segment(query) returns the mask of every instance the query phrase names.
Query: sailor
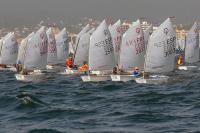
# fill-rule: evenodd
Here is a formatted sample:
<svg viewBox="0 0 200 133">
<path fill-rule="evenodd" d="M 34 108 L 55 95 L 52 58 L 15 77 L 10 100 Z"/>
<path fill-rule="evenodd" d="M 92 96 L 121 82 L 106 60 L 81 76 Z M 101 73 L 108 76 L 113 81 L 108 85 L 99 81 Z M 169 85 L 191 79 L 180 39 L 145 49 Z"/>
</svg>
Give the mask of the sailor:
<svg viewBox="0 0 200 133">
<path fill-rule="evenodd" d="M 113 73 L 114 75 L 118 74 L 117 67 L 114 67 L 113 69 Z"/>
<path fill-rule="evenodd" d="M 120 74 L 120 71 L 118 63 L 113 69 L 113 74 L 116 74 L 114 75 L 119 74 Z"/>
<path fill-rule="evenodd" d="M 83 64 L 83 66 L 79 67 L 79 71 L 84 72 L 86 74 L 87 73 L 89 69 L 88 65 L 86 61 L 84 61 Z"/>
<path fill-rule="evenodd" d="M 73 69 L 73 61 L 72 57 L 69 57 L 66 61 L 66 65 L 68 68 L 69 69 Z"/>
<path fill-rule="evenodd" d="M 181 66 L 182 64 L 183 66 L 183 59 L 181 55 L 179 55 L 178 58 L 177 65 Z"/>
<path fill-rule="evenodd" d="M 17 70 L 17 72 L 23 71 L 22 70 L 22 65 L 20 60 L 17 60 L 17 62 L 15 66 Z"/>
<path fill-rule="evenodd" d="M 133 73 L 134 78 L 135 77 L 139 77 L 141 74 L 138 67 L 135 67 Z"/>
</svg>

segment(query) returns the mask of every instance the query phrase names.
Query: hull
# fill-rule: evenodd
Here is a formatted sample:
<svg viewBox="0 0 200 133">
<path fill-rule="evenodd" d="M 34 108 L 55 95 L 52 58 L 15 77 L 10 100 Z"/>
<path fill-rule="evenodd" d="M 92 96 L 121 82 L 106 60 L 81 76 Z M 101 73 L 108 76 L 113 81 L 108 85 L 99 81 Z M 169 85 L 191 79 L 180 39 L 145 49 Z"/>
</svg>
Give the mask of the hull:
<svg viewBox="0 0 200 133">
<path fill-rule="evenodd" d="M 107 75 L 112 73 L 112 71 L 110 70 L 105 70 L 103 71 L 93 71 L 89 72 L 92 74 L 101 75 Z"/>
<path fill-rule="evenodd" d="M 11 67 L 3 68 L 0 67 L 0 71 L 11 71 L 16 72 L 17 71 L 15 67 Z"/>
<path fill-rule="evenodd" d="M 178 69 L 181 70 L 190 71 L 194 70 L 198 70 L 198 67 L 196 66 L 178 66 Z"/>
<path fill-rule="evenodd" d="M 110 75 L 88 75 L 86 76 L 81 76 L 82 81 L 85 82 L 96 82 L 107 81 L 111 80 L 111 79 Z"/>
<path fill-rule="evenodd" d="M 137 78 L 135 79 L 136 83 L 143 84 L 163 84 L 168 83 L 169 79 L 169 77 L 168 76 L 160 75 L 152 75 L 147 79 L 141 78 Z"/>
<path fill-rule="evenodd" d="M 109 75 L 111 76 L 111 80 L 117 82 L 121 82 L 119 81 L 125 82 L 132 81 L 130 80 L 135 80 L 135 77 L 132 75 Z"/>
<path fill-rule="evenodd" d="M 65 69 L 65 71 L 60 73 L 60 74 L 67 75 L 79 75 L 84 73 L 77 70 L 69 69 Z"/>
<path fill-rule="evenodd" d="M 15 74 L 15 76 L 18 81 L 29 82 L 39 82 L 43 80 L 45 78 L 45 74 L 41 73 L 31 73 L 27 75 L 17 74 Z"/>
</svg>

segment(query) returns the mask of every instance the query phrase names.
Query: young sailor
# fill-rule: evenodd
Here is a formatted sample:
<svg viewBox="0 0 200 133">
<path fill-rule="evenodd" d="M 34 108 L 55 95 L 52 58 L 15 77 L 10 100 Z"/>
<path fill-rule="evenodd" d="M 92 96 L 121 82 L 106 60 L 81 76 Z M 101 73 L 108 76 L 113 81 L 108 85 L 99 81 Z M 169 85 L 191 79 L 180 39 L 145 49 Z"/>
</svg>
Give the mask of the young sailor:
<svg viewBox="0 0 200 133">
<path fill-rule="evenodd" d="M 83 66 L 79 67 L 79 71 L 82 72 L 84 72 L 86 74 L 89 69 L 89 67 L 86 61 L 84 61 L 83 64 Z"/>
<path fill-rule="evenodd" d="M 16 66 L 17 72 L 18 72 L 22 71 L 22 64 L 20 60 L 17 60 Z"/>
<path fill-rule="evenodd" d="M 115 75 L 120 74 L 120 69 L 118 63 L 113 69 L 113 74 Z"/>
<path fill-rule="evenodd" d="M 180 54 L 178 57 L 177 65 L 179 66 L 183 65 L 183 58 Z"/>
<path fill-rule="evenodd" d="M 118 73 L 117 67 L 114 67 L 113 70 L 113 74 L 115 75 L 119 74 Z"/>
<path fill-rule="evenodd" d="M 69 69 L 73 69 L 73 61 L 72 57 L 69 57 L 66 61 L 66 65 L 68 68 Z"/>
<path fill-rule="evenodd" d="M 139 77 L 141 74 L 138 67 L 135 67 L 133 73 L 134 78 L 135 77 Z"/>
</svg>

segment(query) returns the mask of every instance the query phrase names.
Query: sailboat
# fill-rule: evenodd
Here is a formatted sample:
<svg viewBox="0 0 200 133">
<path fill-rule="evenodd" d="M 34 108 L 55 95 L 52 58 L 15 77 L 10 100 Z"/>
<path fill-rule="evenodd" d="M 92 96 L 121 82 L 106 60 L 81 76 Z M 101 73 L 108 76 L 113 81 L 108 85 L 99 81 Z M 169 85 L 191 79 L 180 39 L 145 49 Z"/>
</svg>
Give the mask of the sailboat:
<svg viewBox="0 0 200 133">
<path fill-rule="evenodd" d="M 115 65 L 115 62 L 114 53 L 111 35 L 105 20 L 97 27 L 97 28 L 93 33 L 91 37 L 90 36 L 89 55 L 89 66 L 90 74 L 83 76 L 81 76 L 82 80 L 85 82 L 95 82 L 111 80 L 110 76 L 109 72 L 110 73 Z"/>
<path fill-rule="evenodd" d="M 139 78 L 137 78 L 134 80 L 138 83 L 147 84 L 160 84 L 167 83 L 169 80 L 169 76 L 161 75 L 153 75 L 149 73 L 152 73 L 157 74 L 162 73 L 166 73 L 171 72 L 174 70 L 175 66 L 175 56 L 176 38 L 176 34 L 173 28 L 173 26 L 170 18 L 169 18 L 163 22 L 156 31 L 154 31 L 149 40 L 147 48 L 145 57 L 144 72 L 143 77 Z"/>
<path fill-rule="evenodd" d="M 83 62 L 88 62 L 89 47 L 90 41 L 90 37 L 92 33 L 93 33 L 95 29 L 94 28 L 89 31 L 83 34 L 82 35 L 79 40 L 79 44 L 78 42 L 76 50 L 74 53 L 74 58 L 73 56 L 74 61 L 74 65 L 78 67 L 79 66 L 83 65 Z M 70 69 L 66 69 L 66 74 L 69 74 L 67 75 L 72 74 L 72 75 L 75 74 L 83 74 L 83 72 L 81 72 L 78 70 Z"/>
<path fill-rule="evenodd" d="M 55 72 L 53 71 L 59 71 L 60 69 L 60 67 L 56 64 L 58 63 L 57 58 L 57 53 L 56 42 L 54 34 L 51 27 L 46 31 L 46 32 L 48 40 L 48 46 L 47 61 L 47 67 L 46 65 L 47 71 Z"/>
<path fill-rule="evenodd" d="M 64 29 L 56 36 L 56 40 L 57 56 L 57 62 L 62 65 L 64 64 L 68 56 L 69 52 L 68 38 L 68 34 L 67 33 L 66 28 L 62 28 Z"/>
<path fill-rule="evenodd" d="M 16 71 L 16 68 L 14 66 L 16 63 L 18 52 L 18 44 L 16 40 L 14 32 L 10 33 L 8 33 L 0 42 L 1 43 L 0 52 L 0 64 L 4 64 L 2 65 L 6 67 L 1 67 L 0 70 L 7 70 Z"/>
<path fill-rule="evenodd" d="M 43 26 L 33 35 L 29 38 L 27 44 L 26 43 L 26 48 L 24 54 L 24 61 L 22 73 L 17 74 L 15 75 L 16 79 L 20 81 L 29 82 L 33 81 L 35 82 L 43 80 L 45 78 L 45 74 L 41 72 L 41 70 L 46 69 L 47 61 L 48 42 L 46 32 L 45 27 Z"/>
<path fill-rule="evenodd" d="M 199 62 L 199 39 L 198 24 L 195 22 L 193 26 L 191 28 L 186 37 L 185 50 L 185 62 L 189 64 L 190 64 L 194 63 Z M 189 65 L 191 66 L 178 66 L 178 69 L 181 70 L 197 70 L 198 68 L 197 66 L 193 66 Z"/>
<path fill-rule="evenodd" d="M 121 81 L 125 82 L 128 81 L 136 79 L 134 78 L 136 77 L 132 74 L 134 68 L 137 67 L 141 70 L 145 69 L 144 68 L 144 62 L 145 48 L 145 44 L 144 35 L 143 31 L 141 27 L 140 21 L 139 20 L 132 24 L 132 25 L 125 33 L 123 36 L 122 41 L 120 53 L 119 58 L 119 67 L 124 71 L 127 73 L 123 74 L 124 73 L 114 75 L 114 74 L 111 75 L 112 81 Z"/>
<path fill-rule="evenodd" d="M 77 36 L 75 44 L 75 49 L 73 57 L 74 65 L 75 66 L 77 67 L 82 65 L 84 61 L 87 61 L 88 62 L 89 45 L 90 39 L 90 37 L 91 33 L 95 30 L 93 29 L 90 30 L 90 28 L 89 24 L 87 25 L 81 30 Z M 82 72 L 78 71 L 78 70 L 66 68 L 65 70 L 65 74 L 69 75 L 73 75 L 82 74 Z"/>
<path fill-rule="evenodd" d="M 28 41 L 31 37 L 33 37 L 35 33 L 33 32 L 31 33 L 27 36 L 27 37 L 23 39 L 19 45 L 18 51 L 17 62 L 16 67 L 19 69 L 16 71 L 20 71 L 21 68 L 24 63 L 25 55 L 26 50 Z"/>
</svg>

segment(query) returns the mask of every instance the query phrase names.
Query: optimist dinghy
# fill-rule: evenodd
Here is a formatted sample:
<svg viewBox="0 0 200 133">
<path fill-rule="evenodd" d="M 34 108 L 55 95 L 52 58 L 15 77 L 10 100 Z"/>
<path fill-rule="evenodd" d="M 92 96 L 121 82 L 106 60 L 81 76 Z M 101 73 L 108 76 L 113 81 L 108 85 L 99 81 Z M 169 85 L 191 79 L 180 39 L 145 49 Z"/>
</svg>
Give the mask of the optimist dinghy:
<svg viewBox="0 0 200 133">
<path fill-rule="evenodd" d="M 62 67 L 58 65 L 57 54 L 56 40 L 54 34 L 52 30 L 52 28 L 49 28 L 46 32 L 48 40 L 48 46 L 47 61 L 47 67 L 46 65 L 47 72 L 57 72 L 61 71 L 63 67 Z"/>
<path fill-rule="evenodd" d="M 15 69 L 14 64 L 16 64 L 17 57 L 18 53 L 18 45 L 16 40 L 15 35 L 14 33 L 9 33 L 1 40 L 0 41 L 0 64 L 1 64 L 5 67 L 0 67 L 0 70 L 5 70 L 3 71 L 7 70 L 16 72 L 16 67 Z"/>
<path fill-rule="evenodd" d="M 125 82 L 136 79 L 134 78 L 136 77 L 132 74 L 134 68 L 137 67 L 141 70 L 143 70 L 144 66 L 144 62 L 145 48 L 144 34 L 141 27 L 140 21 L 139 20 L 132 24 L 132 25 L 126 32 L 123 36 L 122 41 L 120 53 L 119 58 L 119 63 L 118 63 L 121 68 L 123 68 L 123 71 L 130 73 L 128 74 L 115 74 L 117 75 L 112 74 L 111 77 L 112 81 L 121 81 Z"/>
<path fill-rule="evenodd" d="M 196 22 L 195 22 L 193 26 L 191 28 L 186 37 L 185 46 L 185 62 L 189 64 L 193 64 L 194 63 L 199 62 L 199 37 L 198 26 Z M 179 68 L 177 69 L 182 70 L 187 70 L 191 71 L 193 70 L 197 70 L 199 69 L 198 66 L 182 65 L 177 67 Z"/>
<path fill-rule="evenodd" d="M 111 35 L 105 20 L 104 20 L 97 28 L 94 32 L 90 38 L 89 53 L 89 69 L 91 72 L 94 71 L 98 71 L 102 72 L 107 71 L 112 71 L 112 70 L 115 65 L 115 61 L 113 47 Z M 83 81 L 84 82 L 95 82 L 111 80 L 110 74 L 88 74 L 90 75 L 82 76 L 81 77 Z"/>
<path fill-rule="evenodd" d="M 74 59 L 74 65 L 77 66 L 82 66 L 83 64 L 83 62 L 88 62 L 89 47 L 90 41 L 90 37 L 92 33 L 93 33 L 95 29 L 93 28 L 87 32 L 83 33 L 83 31 L 82 31 L 78 34 L 82 33 L 79 38 L 79 40 L 76 48 L 75 51 L 73 59 Z M 71 69 L 67 69 L 65 70 L 67 75 L 79 75 L 84 73 L 78 70 Z M 83 30 L 85 29 L 84 27 Z"/>
<path fill-rule="evenodd" d="M 176 34 L 173 28 L 170 18 L 169 18 L 164 22 L 160 25 L 160 26 L 151 36 L 148 43 L 145 59 L 144 72 L 144 74 L 142 78 L 137 78 L 134 80 L 138 83 L 147 84 L 163 84 L 168 82 L 170 78 L 170 77 L 163 75 L 151 75 L 148 73 L 167 73 L 173 71 L 175 67 L 175 56 L 176 38 Z"/>
<path fill-rule="evenodd" d="M 35 82 L 42 81 L 45 77 L 45 75 L 41 70 L 45 69 L 47 64 L 47 52 L 48 44 L 47 37 L 45 29 L 45 27 L 41 27 L 37 32 L 28 39 L 25 49 L 24 56 L 24 64 L 22 64 L 23 66 L 22 74 L 20 73 L 15 75 L 16 79 L 20 81 L 27 82 Z"/>
</svg>

